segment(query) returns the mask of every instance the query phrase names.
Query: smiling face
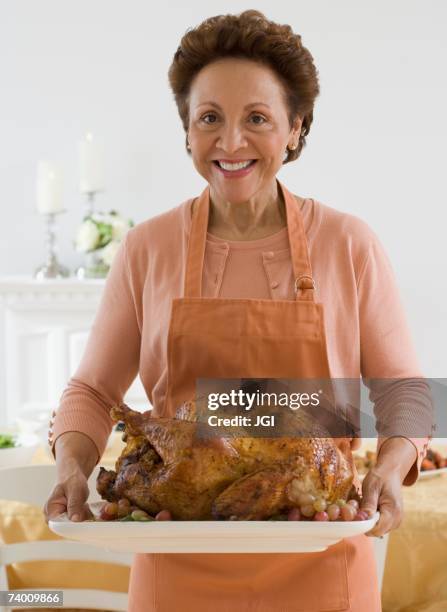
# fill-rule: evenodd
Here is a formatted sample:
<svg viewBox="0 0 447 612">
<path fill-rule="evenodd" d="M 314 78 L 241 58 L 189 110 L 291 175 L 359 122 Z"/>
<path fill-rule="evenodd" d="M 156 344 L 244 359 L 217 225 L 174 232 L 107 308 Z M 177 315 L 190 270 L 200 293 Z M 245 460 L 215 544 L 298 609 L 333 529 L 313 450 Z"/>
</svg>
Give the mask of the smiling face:
<svg viewBox="0 0 447 612">
<path fill-rule="evenodd" d="M 195 167 L 210 185 L 211 193 L 229 202 L 246 202 L 263 192 L 270 193 L 275 182 L 277 172 L 281 168 L 287 146 L 297 146 L 302 122 L 298 116 L 291 129 L 283 86 L 273 70 L 254 61 L 236 58 L 225 58 L 205 66 L 196 76 L 191 86 L 189 101 L 189 121 L 188 138 Z M 242 162 L 234 167 L 234 162 Z M 248 162 L 248 167 L 240 168 Z"/>
</svg>

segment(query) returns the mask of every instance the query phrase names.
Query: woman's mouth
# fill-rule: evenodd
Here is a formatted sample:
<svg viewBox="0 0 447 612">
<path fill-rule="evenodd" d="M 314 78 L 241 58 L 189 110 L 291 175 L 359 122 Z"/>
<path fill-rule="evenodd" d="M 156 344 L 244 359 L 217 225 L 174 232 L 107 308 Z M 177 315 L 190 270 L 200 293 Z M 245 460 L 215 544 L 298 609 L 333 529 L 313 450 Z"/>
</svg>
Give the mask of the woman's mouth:
<svg viewBox="0 0 447 612">
<path fill-rule="evenodd" d="M 213 163 L 216 167 L 225 177 L 230 178 L 234 178 L 244 176 L 250 173 L 258 160 L 244 160 L 240 162 L 234 163 L 226 162 L 219 160 L 213 160 Z"/>
</svg>

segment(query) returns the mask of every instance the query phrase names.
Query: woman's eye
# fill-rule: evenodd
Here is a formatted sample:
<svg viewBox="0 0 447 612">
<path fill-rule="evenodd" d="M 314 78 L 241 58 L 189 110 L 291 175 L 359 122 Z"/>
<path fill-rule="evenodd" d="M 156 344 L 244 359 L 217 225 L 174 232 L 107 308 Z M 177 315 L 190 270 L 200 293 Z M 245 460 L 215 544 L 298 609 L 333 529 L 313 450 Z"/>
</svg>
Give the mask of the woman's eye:
<svg viewBox="0 0 447 612">
<path fill-rule="evenodd" d="M 203 116 L 202 115 L 201 121 L 208 125 L 210 125 L 216 123 L 217 119 L 216 115 L 213 113 L 208 113 Z M 251 114 L 251 119 L 255 125 L 263 125 L 267 121 L 262 115 L 258 114 L 253 114 L 252 116 Z M 254 122 L 253 119 L 257 119 Z M 210 118 L 210 120 L 206 119 Z"/>
<path fill-rule="evenodd" d="M 202 121 L 203 121 L 207 124 L 214 123 L 214 121 L 209 122 L 204 120 L 208 117 L 216 118 L 216 115 L 213 113 L 208 113 L 202 117 Z"/>
<path fill-rule="evenodd" d="M 252 114 L 252 118 L 258 118 L 262 120 L 261 122 L 257 121 L 254 123 L 257 125 L 261 125 L 266 122 L 266 120 L 263 116 L 258 114 L 254 114 L 253 116 Z"/>
</svg>

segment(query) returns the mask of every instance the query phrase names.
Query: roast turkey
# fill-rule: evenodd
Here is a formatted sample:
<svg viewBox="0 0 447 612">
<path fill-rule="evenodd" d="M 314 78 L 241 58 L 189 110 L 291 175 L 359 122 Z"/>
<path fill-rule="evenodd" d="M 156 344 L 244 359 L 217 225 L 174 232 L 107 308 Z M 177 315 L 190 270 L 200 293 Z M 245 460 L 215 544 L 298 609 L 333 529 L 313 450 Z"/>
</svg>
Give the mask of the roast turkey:
<svg viewBox="0 0 447 612">
<path fill-rule="evenodd" d="M 209 435 L 209 426 L 198 419 L 195 401 L 190 401 L 180 407 L 173 419 L 153 417 L 151 411 L 140 413 L 123 404 L 114 406 L 110 412 L 114 420 L 124 422 L 124 438 L 126 445 L 113 470 L 100 469 L 97 481 L 97 492 L 110 503 L 125 497 L 134 505 L 153 515 L 162 510 L 169 510 L 174 520 L 206 520 L 221 519 L 244 520 L 265 520 L 297 506 L 297 496 L 305 492 L 325 499 L 328 504 L 340 499 L 347 499 L 353 483 L 353 460 L 347 440 L 335 440 L 312 422 L 304 411 L 289 414 L 282 410 L 283 428 L 289 435 L 253 436 L 242 428 L 232 429 L 232 434 L 223 436 Z"/>
</svg>

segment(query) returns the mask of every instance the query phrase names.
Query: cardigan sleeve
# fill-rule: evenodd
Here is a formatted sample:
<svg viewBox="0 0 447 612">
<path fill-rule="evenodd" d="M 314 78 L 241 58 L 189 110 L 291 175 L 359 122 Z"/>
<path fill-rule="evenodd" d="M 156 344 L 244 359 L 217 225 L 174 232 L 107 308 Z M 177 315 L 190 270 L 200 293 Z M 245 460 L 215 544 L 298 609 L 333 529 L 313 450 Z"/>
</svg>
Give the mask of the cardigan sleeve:
<svg viewBox="0 0 447 612">
<path fill-rule="evenodd" d="M 95 443 L 98 454 L 98 463 L 105 449 L 108 438 L 113 428 L 113 421 L 109 414 L 110 408 L 114 405 L 122 402 L 125 394 L 138 373 L 141 336 L 136 314 L 136 304 L 128 259 L 128 240 L 133 230 L 129 230 L 123 239 L 116 253 L 107 277 L 101 298 L 81 361 L 73 376 L 69 380 L 60 399 L 58 409 L 54 413 L 53 430 L 49 432 L 49 441 L 53 455 L 55 456 L 54 446 L 58 437 L 67 431 L 77 431 L 86 435 Z"/>
<path fill-rule="evenodd" d="M 364 382 L 369 389 L 369 399 L 373 404 L 378 434 L 377 455 L 386 439 L 395 436 L 402 436 L 410 440 L 415 446 L 415 462 L 404 480 L 403 484 L 409 486 L 417 480 L 421 464 L 433 431 L 433 407 L 430 387 L 422 376 L 394 273 L 388 257 L 374 232 L 369 230 L 370 237 L 368 250 L 358 280 L 359 317 L 361 358 L 361 373 Z"/>
</svg>

